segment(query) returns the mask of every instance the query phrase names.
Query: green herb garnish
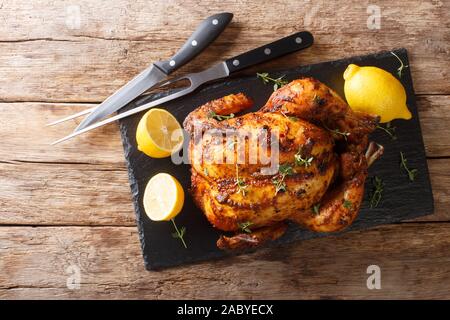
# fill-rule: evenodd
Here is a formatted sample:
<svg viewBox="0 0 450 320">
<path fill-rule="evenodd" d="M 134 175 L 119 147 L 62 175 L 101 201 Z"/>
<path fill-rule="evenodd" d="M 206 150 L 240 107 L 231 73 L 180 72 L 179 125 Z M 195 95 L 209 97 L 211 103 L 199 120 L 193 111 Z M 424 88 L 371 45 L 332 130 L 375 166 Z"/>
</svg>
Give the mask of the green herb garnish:
<svg viewBox="0 0 450 320">
<path fill-rule="evenodd" d="M 257 77 L 261 79 L 265 85 L 266 83 L 272 82 L 274 83 L 273 88 L 274 92 L 275 91 L 279 88 L 287 84 L 288 82 L 287 80 L 283 79 L 286 76 L 284 75 L 276 79 L 271 77 L 270 77 L 268 73 L 257 73 Z"/>
<path fill-rule="evenodd" d="M 272 178 L 272 182 L 275 186 L 275 195 L 276 195 L 281 191 L 285 192 L 286 190 L 286 186 L 285 182 L 281 179 L 274 178 L 273 180 Z"/>
<path fill-rule="evenodd" d="M 311 207 L 312 212 L 316 215 L 318 215 L 320 211 L 320 205 L 321 207 L 320 203 L 313 205 L 312 209 Z"/>
<path fill-rule="evenodd" d="M 275 195 L 277 195 L 279 191 L 286 191 L 286 185 L 284 181 L 286 176 L 294 174 L 292 167 L 288 164 L 283 164 L 285 165 L 279 165 L 278 171 L 280 176 L 272 179 L 272 181 L 275 186 Z"/>
<path fill-rule="evenodd" d="M 345 199 L 343 203 L 343 207 L 347 209 L 351 209 L 353 205 L 352 202 L 346 199 Z"/>
<path fill-rule="evenodd" d="M 238 223 L 239 228 L 244 232 L 249 233 L 251 233 L 252 232 L 250 228 L 249 228 L 253 223 L 249 221 L 244 222 Z"/>
<path fill-rule="evenodd" d="M 398 69 L 397 70 L 397 74 L 398 78 L 401 78 L 402 76 L 403 69 L 410 67 L 408 65 L 404 65 L 403 61 L 393 52 L 389 52 L 394 56 L 395 56 L 400 63 L 400 65 Z"/>
<path fill-rule="evenodd" d="M 175 238 L 179 238 L 181 241 L 185 249 L 187 246 L 184 239 L 184 235 L 186 234 L 186 229 L 187 228 L 183 227 L 180 229 L 179 230 L 175 222 L 175 219 L 171 219 L 172 222 L 176 232 L 172 233 L 172 236 Z"/>
<path fill-rule="evenodd" d="M 244 179 L 240 178 L 239 175 L 238 166 L 236 163 L 236 181 L 235 185 L 238 187 L 238 193 L 242 193 L 242 196 L 246 197 L 246 190 L 247 186 Z"/>
<path fill-rule="evenodd" d="M 301 153 L 302 153 L 302 148 L 301 147 L 294 157 L 296 166 L 302 166 L 309 167 L 311 164 L 314 158 L 315 157 L 303 157 Z"/>
<path fill-rule="evenodd" d="M 208 169 L 205 167 L 203 171 L 205 176 L 208 176 L 209 174 Z"/>
<path fill-rule="evenodd" d="M 292 175 L 294 173 L 293 170 L 292 166 L 291 166 L 288 164 L 282 164 L 284 165 L 279 165 L 279 167 L 278 169 L 281 174 L 285 176 L 288 175 Z"/>
<path fill-rule="evenodd" d="M 295 122 L 299 120 L 299 118 L 294 116 L 290 116 L 286 115 L 286 113 L 285 112 L 281 110 L 282 111 L 280 111 L 283 116 L 290 120 Z"/>
<path fill-rule="evenodd" d="M 417 169 L 409 169 L 407 165 L 407 160 L 403 153 L 404 152 L 400 152 L 401 163 L 400 164 L 400 168 L 402 168 L 407 172 L 409 180 L 412 182 L 414 181 L 417 175 L 418 171 Z"/>
<path fill-rule="evenodd" d="M 385 127 L 378 125 L 376 126 L 377 128 L 382 130 L 389 135 L 392 140 L 396 140 L 397 139 L 396 132 L 395 134 L 396 127 L 391 124 L 391 122 L 387 122 L 389 123 L 386 123 Z"/>
<path fill-rule="evenodd" d="M 219 121 L 226 120 L 233 118 L 234 118 L 235 115 L 232 113 L 229 115 L 220 115 L 213 111 L 209 111 L 208 116 L 208 118 L 213 118 Z"/>
<path fill-rule="evenodd" d="M 384 190 L 384 184 L 382 180 L 382 179 L 377 176 L 372 177 L 372 188 L 370 198 L 370 207 L 373 208 L 377 207 L 382 197 L 382 194 Z"/>
<path fill-rule="evenodd" d="M 347 142 L 347 137 L 351 134 L 348 132 L 342 132 L 338 129 L 331 129 L 323 123 L 323 124 L 325 128 L 326 129 L 330 132 L 337 135 L 342 135 Z"/>
</svg>

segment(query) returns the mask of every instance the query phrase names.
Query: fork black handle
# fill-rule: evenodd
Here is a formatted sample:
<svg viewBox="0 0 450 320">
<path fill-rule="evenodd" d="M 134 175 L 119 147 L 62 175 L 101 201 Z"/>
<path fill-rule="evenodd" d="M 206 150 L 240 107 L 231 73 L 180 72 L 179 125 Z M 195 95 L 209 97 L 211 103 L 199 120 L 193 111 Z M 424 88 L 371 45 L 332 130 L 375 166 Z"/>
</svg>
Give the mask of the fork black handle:
<svg viewBox="0 0 450 320">
<path fill-rule="evenodd" d="M 168 75 L 191 60 L 201 52 L 215 40 L 223 31 L 227 26 L 233 17 L 232 13 L 225 12 L 210 16 L 204 20 L 185 43 L 173 57 L 165 61 L 160 61 L 153 63 L 156 65 L 164 72 Z"/>
<path fill-rule="evenodd" d="M 252 50 L 229 59 L 225 61 L 230 73 L 236 72 L 248 67 L 268 61 L 296 51 L 310 47 L 314 41 L 313 35 L 307 31 L 303 31 L 291 35 L 271 43 Z"/>
</svg>

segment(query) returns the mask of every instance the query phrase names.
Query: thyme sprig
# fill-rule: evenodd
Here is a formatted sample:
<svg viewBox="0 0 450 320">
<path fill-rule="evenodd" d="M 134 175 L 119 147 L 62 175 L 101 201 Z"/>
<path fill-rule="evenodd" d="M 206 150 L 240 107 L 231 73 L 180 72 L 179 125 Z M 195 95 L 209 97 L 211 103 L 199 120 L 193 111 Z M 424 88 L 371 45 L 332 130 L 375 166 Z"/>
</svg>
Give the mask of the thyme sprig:
<svg viewBox="0 0 450 320">
<path fill-rule="evenodd" d="M 284 165 L 279 165 L 278 172 L 279 170 L 279 176 L 272 179 L 272 181 L 275 186 L 275 195 L 276 195 L 281 191 L 286 191 L 285 176 L 294 174 L 293 168 L 288 164 L 282 164 Z"/>
<path fill-rule="evenodd" d="M 286 76 L 284 75 L 277 78 L 273 78 L 269 76 L 269 73 L 257 73 L 257 77 L 261 79 L 265 85 L 266 84 L 272 82 L 274 83 L 273 88 L 274 92 L 275 91 L 279 88 L 287 84 L 289 82 L 283 78 Z"/>
<path fill-rule="evenodd" d="M 315 157 L 303 157 L 302 154 L 302 148 L 299 148 L 298 152 L 294 155 L 295 163 L 298 166 L 303 166 L 308 167 L 311 165 L 314 158 Z"/>
<path fill-rule="evenodd" d="M 372 179 L 372 188 L 370 196 L 370 208 L 373 208 L 377 207 L 382 197 L 382 196 L 384 189 L 384 184 L 382 180 L 382 179 L 375 175 Z"/>
<path fill-rule="evenodd" d="M 272 181 L 272 182 L 275 186 L 275 195 L 276 195 L 281 191 L 285 192 L 286 190 L 286 185 L 283 179 L 274 178 Z"/>
<path fill-rule="evenodd" d="M 247 222 L 242 222 L 238 223 L 239 228 L 244 232 L 246 233 L 250 233 L 253 231 L 249 228 L 252 224 L 253 226 L 253 223 L 249 221 L 245 221 Z"/>
<path fill-rule="evenodd" d="M 235 117 L 236 116 L 232 113 L 228 115 L 220 115 L 213 111 L 209 111 L 208 116 L 208 118 L 213 118 L 219 121 L 227 120 Z"/>
<path fill-rule="evenodd" d="M 311 209 L 314 215 L 318 215 L 320 211 L 320 208 L 321 204 L 319 203 L 316 204 L 311 207 Z"/>
<path fill-rule="evenodd" d="M 344 199 L 343 206 L 344 208 L 348 209 L 352 209 L 353 204 L 350 200 Z"/>
<path fill-rule="evenodd" d="M 295 116 L 289 116 L 282 110 L 280 111 L 283 116 L 292 121 L 295 122 L 299 120 L 299 118 Z"/>
<path fill-rule="evenodd" d="M 179 238 L 181 241 L 184 247 L 184 248 L 188 248 L 187 247 L 186 243 L 184 239 L 184 235 L 186 234 L 186 229 L 184 226 L 179 229 L 176 224 L 175 221 L 174 217 L 173 219 L 171 219 L 171 220 L 175 229 L 175 232 L 171 235 L 175 238 Z"/>
<path fill-rule="evenodd" d="M 387 122 L 385 126 L 377 125 L 376 128 L 382 130 L 387 134 L 389 135 L 392 140 L 396 140 L 397 139 L 396 132 L 396 127 L 391 124 L 391 122 Z"/>
<path fill-rule="evenodd" d="M 279 165 L 279 167 L 278 169 L 281 174 L 285 176 L 288 175 L 292 175 L 294 172 L 292 166 L 291 166 L 288 164 L 282 164 L 284 165 Z"/>
<path fill-rule="evenodd" d="M 400 65 L 397 69 L 397 74 L 398 78 L 401 78 L 402 76 L 403 69 L 407 68 L 410 66 L 408 65 L 404 65 L 403 61 L 398 57 L 398 55 L 393 52 L 389 52 L 394 56 L 395 56 L 400 63 Z"/>
<path fill-rule="evenodd" d="M 417 175 L 418 171 L 417 169 L 412 169 L 408 168 L 407 164 L 407 160 L 403 153 L 404 152 L 400 152 L 400 157 L 401 161 L 400 164 L 400 168 L 402 168 L 407 172 L 409 180 L 412 182 L 414 181 Z"/>
<path fill-rule="evenodd" d="M 247 186 L 244 179 L 240 177 L 239 178 L 239 173 L 238 166 L 236 163 L 236 182 L 235 184 L 238 188 L 238 193 L 242 193 L 242 196 L 245 197 L 247 192 L 247 190 L 246 192 Z"/>
<path fill-rule="evenodd" d="M 347 142 L 347 138 L 350 134 L 350 132 L 342 132 L 338 129 L 337 128 L 335 129 L 330 129 L 327 125 L 323 123 L 323 124 L 325 128 L 326 129 L 330 132 L 337 135 L 342 135 Z"/>
</svg>

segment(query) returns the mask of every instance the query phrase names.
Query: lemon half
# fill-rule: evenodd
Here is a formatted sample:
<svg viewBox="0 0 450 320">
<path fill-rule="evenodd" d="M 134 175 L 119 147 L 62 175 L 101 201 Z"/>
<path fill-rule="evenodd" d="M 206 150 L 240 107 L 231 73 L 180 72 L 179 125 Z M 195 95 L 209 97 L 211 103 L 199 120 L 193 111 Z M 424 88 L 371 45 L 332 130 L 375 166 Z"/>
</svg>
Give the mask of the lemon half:
<svg viewBox="0 0 450 320">
<path fill-rule="evenodd" d="M 166 110 L 162 109 L 154 108 L 145 113 L 138 125 L 136 132 L 136 138 L 138 149 L 153 158 L 164 158 L 179 150 L 183 142 L 183 133 L 180 125 L 174 116 Z"/>
<path fill-rule="evenodd" d="M 406 105 L 406 94 L 403 86 L 398 79 L 388 72 L 382 69 L 375 67 L 360 67 L 354 64 L 350 64 L 345 71 L 343 76 L 345 80 L 344 90 L 346 99 L 349 105 L 353 110 L 381 116 L 380 122 L 384 123 L 396 119 L 411 119 L 412 116 Z"/>
<path fill-rule="evenodd" d="M 143 204 L 146 214 L 151 220 L 158 221 L 167 221 L 174 218 L 182 209 L 184 202 L 184 191 L 178 180 L 172 176 L 166 173 L 158 173 L 149 180 L 145 189 L 143 200 Z"/>
</svg>

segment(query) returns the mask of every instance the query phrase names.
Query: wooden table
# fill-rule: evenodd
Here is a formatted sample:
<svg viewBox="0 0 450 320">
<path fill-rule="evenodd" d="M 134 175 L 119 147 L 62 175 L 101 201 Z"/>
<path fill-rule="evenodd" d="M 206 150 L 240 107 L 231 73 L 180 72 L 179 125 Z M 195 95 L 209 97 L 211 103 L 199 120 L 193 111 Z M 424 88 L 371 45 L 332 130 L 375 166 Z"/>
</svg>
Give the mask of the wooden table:
<svg viewBox="0 0 450 320">
<path fill-rule="evenodd" d="M 0 11 L 0 298 L 249 298 L 306 299 L 315 298 L 450 298 L 450 23 L 450 1 L 403 1 L 393 5 L 392 1 L 344 1 L 334 4 L 328 2 L 263 0 L 255 1 L 157 1 L 139 0 L 91 1 L 16 0 L 1 2 Z M 408 49 L 435 200 L 435 214 L 423 218 L 329 238 L 316 239 L 274 249 L 263 249 L 253 254 L 157 272 L 146 272 L 144 268 L 119 134 L 116 125 L 110 125 L 71 142 L 52 147 L 48 144 L 72 130 L 78 120 L 49 128 L 44 125 L 53 120 L 96 105 L 151 62 L 171 55 L 205 16 L 221 11 L 229 11 L 235 14 L 232 24 L 216 42 L 181 72 L 197 71 L 217 61 L 302 29 L 309 29 L 317 37 L 314 46 L 307 50 L 259 67 L 259 70 L 283 68 L 401 47 Z M 378 265 L 381 269 L 381 290 L 369 290 L 366 285 L 368 265 Z M 368 29 L 368 3 L 378 5 L 381 10 L 380 29 Z M 80 288 L 66 284 L 75 273 L 72 265 L 80 269 Z"/>
</svg>

